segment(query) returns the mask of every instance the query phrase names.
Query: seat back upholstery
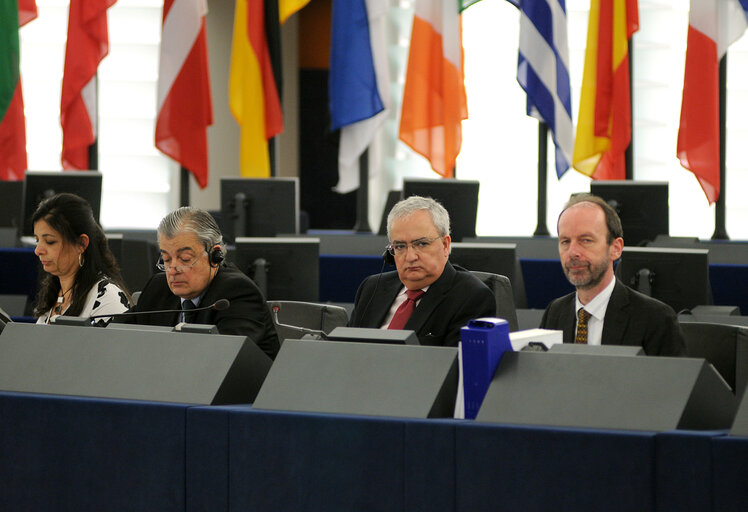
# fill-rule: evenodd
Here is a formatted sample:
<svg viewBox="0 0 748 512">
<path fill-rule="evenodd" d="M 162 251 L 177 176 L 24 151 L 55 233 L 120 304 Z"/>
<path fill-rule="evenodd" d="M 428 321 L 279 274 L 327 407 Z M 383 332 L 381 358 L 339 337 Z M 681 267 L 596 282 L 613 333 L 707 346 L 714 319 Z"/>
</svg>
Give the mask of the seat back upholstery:
<svg viewBox="0 0 748 512">
<path fill-rule="evenodd" d="M 480 279 L 494 293 L 496 304 L 496 317 L 505 319 L 509 324 L 510 331 L 517 331 L 519 327 L 511 282 L 506 276 L 492 273 L 476 271 L 471 271 L 471 273 Z"/>
<path fill-rule="evenodd" d="M 742 397 L 748 383 L 748 328 L 734 325 L 697 322 L 680 322 L 681 329 L 684 335 L 686 346 L 686 356 L 691 357 L 703 358 L 710 362 L 735 392 L 738 397 Z"/>
<path fill-rule="evenodd" d="M 321 331 L 326 334 L 336 327 L 346 326 L 348 322 L 348 314 L 344 307 L 327 304 L 298 301 L 272 301 L 267 302 L 281 342 L 285 339 L 299 339 L 305 334 L 310 334 L 304 330 Z"/>
</svg>

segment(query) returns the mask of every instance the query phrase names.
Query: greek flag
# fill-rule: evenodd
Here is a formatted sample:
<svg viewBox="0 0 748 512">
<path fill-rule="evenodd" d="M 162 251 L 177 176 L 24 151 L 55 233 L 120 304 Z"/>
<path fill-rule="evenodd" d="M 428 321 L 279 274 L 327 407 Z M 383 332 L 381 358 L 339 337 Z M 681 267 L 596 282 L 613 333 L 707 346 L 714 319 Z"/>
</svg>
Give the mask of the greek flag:
<svg viewBox="0 0 748 512">
<path fill-rule="evenodd" d="M 547 124 L 551 132 L 556 148 L 556 171 L 559 178 L 568 170 L 573 152 L 574 138 L 571 116 L 571 101 L 565 0 L 508 0 L 520 10 L 520 35 L 517 80 L 527 94 L 527 114 Z"/>
</svg>

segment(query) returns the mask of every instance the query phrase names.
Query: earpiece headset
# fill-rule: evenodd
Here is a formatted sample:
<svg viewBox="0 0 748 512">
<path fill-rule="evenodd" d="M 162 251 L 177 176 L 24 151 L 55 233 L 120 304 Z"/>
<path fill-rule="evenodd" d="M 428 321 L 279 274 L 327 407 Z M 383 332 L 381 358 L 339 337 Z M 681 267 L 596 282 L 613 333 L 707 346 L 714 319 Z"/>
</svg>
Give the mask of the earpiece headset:
<svg viewBox="0 0 748 512">
<path fill-rule="evenodd" d="M 209 261 L 212 266 L 216 267 L 220 265 L 224 260 L 225 256 L 220 246 L 216 245 L 210 250 L 209 255 Z"/>
<path fill-rule="evenodd" d="M 384 263 L 393 266 L 395 266 L 395 260 L 393 255 L 392 255 L 386 248 L 382 254 L 382 256 Z"/>
</svg>

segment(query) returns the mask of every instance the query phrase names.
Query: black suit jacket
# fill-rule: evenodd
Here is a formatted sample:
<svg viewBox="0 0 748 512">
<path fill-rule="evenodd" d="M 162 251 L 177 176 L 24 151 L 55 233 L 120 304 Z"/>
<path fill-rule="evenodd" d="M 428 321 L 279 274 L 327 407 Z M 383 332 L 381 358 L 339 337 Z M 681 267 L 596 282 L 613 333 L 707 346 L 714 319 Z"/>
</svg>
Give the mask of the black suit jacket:
<svg viewBox="0 0 748 512">
<path fill-rule="evenodd" d="M 220 299 L 229 299 L 230 307 L 224 311 L 206 310 L 195 312 L 193 323 L 216 325 L 220 334 L 247 336 L 273 359 L 279 350 L 279 341 L 266 302 L 259 289 L 252 280 L 234 266 L 230 264 L 220 266 L 216 275 L 209 285 L 199 305 L 208 306 Z M 145 284 L 137 304 L 131 311 L 147 311 L 182 308 L 180 298 L 172 293 L 168 286 L 165 273 L 157 273 Z M 179 322 L 180 313 L 165 313 L 163 314 L 146 314 L 123 317 L 115 321 L 135 324 L 150 325 L 173 326 Z"/>
<path fill-rule="evenodd" d="M 413 314 L 403 328 L 415 331 L 422 345 L 456 346 L 460 338 L 460 328 L 472 319 L 482 317 L 494 317 L 496 313 L 495 298 L 490 289 L 468 271 L 454 268 L 448 261 L 442 274 L 429 288 L 420 300 Z M 396 271 L 366 277 L 357 292 L 353 311 L 348 325 L 352 327 L 380 328 L 403 284 Z"/>
<path fill-rule="evenodd" d="M 642 346 L 647 355 L 680 356 L 685 354 L 685 341 L 675 313 L 671 307 L 657 300 L 635 291 L 617 280 L 609 301 L 604 318 L 601 344 L 606 345 L 619 345 Z M 552 302 L 546 309 L 540 325 L 541 328 L 563 330 L 563 343 L 573 343 L 576 330 L 575 291 Z"/>
</svg>

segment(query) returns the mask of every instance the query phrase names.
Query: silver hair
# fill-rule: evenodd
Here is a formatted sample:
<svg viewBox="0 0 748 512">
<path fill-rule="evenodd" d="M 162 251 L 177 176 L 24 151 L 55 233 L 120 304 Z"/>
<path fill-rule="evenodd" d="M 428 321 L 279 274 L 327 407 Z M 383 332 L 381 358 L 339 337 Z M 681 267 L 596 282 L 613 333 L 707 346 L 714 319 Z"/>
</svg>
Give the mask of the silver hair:
<svg viewBox="0 0 748 512">
<path fill-rule="evenodd" d="M 189 206 L 184 206 L 167 214 L 161 221 L 157 230 L 158 235 L 169 239 L 173 238 L 182 232 L 190 232 L 195 234 L 208 253 L 210 254 L 211 249 L 217 245 L 221 248 L 221 252 L 225 255 L 226 249 L 222 234 L 214 218 L 207 211 Z"/>
<path fill-rule="evenodd" d="M 394 205 L 387 217 L 387 239 L 391 241 L 390 235 L 392 226 L 395 221 L 409 216 L 418 211 L 425 210 L 430 214 L 434 225 L 437 230 L 438 234 L 442 237 L 450 234 L 450 221 L 448 212 L 439 202 L 429 197 L 415 196 L 411 196 L 400 201 Z"/>
</svg>

